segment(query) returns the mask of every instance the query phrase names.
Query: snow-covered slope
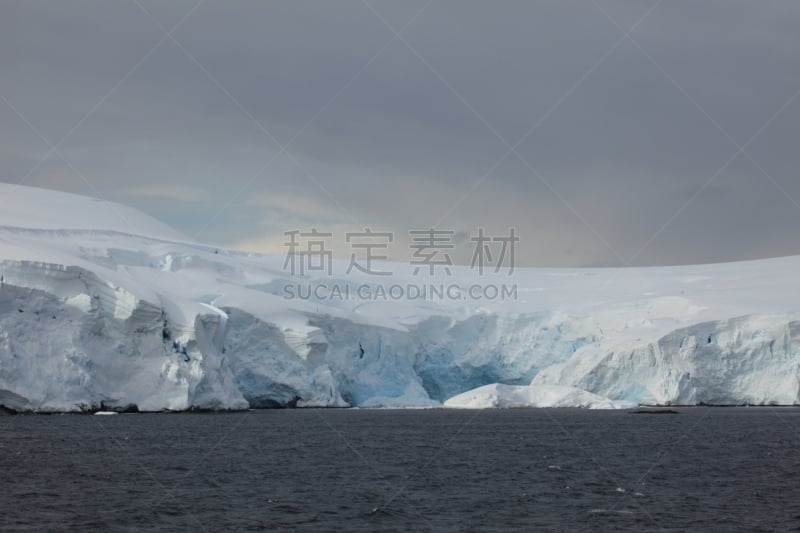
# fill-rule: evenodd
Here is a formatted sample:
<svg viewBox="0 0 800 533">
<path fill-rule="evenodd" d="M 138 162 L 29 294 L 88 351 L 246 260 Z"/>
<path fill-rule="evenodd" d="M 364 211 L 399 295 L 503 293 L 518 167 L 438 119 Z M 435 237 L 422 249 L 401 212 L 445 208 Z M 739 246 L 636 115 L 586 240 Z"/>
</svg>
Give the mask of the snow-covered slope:
<svg viewBox="0 0 800 533">
<path fill-rule="evenodd" d="M 153 218 L 127 206 L 92 198 L 51 190 L 0 183 L 0 199 L 2 206 L 0 213 L 0 227 L 46 230 L 79 230 L 128 232 L 138 235 L 176 240 L 189 240 L 178 232 Z"/>
<path fill-rule="evenodd" d="M 300 281 L 283 270 L 284 258 L 224 250 L 196 243 L 144 214 L 120 205 L 52 191 L 0 184 L 0 403 L 15 409 L 65 410 L 136 405 L 141 409 L 238 408 L 286 405 L 430 406 L 440 404 L 486 406 L 552 405 L 622 406 L 628 403 L 798 403 L 800 399 L 800 279 L 800 257 L 692 267 L 617 269 L 517 269 L 512 279 L 500 274 L 479 276 L 463 266 L 432 280 L 413 277 L 411 265 L 391 264 L 392 279 L 353 272 L 344 278 L 307 277 Z M 283 286 L 303 282 L 322 289 L 339 286 L 441 282 L 461 285 L 518 284 L 518 300 L 498 300 L 286 299 Z M 499 382 L 465 397 L 456 395 Z M 334 270 L 344 273 L 346 262 Z"/>
</svg>

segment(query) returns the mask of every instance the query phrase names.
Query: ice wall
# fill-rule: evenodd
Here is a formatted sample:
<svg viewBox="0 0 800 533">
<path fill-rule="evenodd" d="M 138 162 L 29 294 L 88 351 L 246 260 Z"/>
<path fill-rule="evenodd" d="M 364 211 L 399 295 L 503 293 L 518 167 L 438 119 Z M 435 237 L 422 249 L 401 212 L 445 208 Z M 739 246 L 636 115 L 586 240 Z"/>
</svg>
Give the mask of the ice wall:
<svg viewBox="0 0 800 533">
<path fill-rule="evenodd" d="M 796 404 L 800 398 L 800 319 L 792 314 L 752 315 L 682 327 L 652 340 L 605 334 L 594 319 L 558 313 L 508 315 L 481 313 L 459 320 L 433 315 L 407 327 L 383 327 L 339 317 L 309 313 L 304 324 L 272 323 L 242 309 L 199 304 L 191 324 L 177 323 L 164 308 L 104 281 L 88 270 L 34 262 L 4 262 L 0 294 L 0 403 L 15 409 L 64 410 L 135 405 L 142 410 L 202 408 L 231 409 L 289 406 L 432 406 L 470 390 L 496 383 L 508 385 L 569 386 L 616 401 L 652 404 Z"/>
<path fill-rule="evenodd" d="M 286 283 L 361 285 L 388 281 L 371 276 L 297 278 L 281 268 L 283 257 L 224 250 L 196 243 L 137 211 L 73 195 L 0 184 L 0 193 L 9 207 L 0 213 L 0 404 L 15 409 L 72 410 L 136 406 L 141 410 L 299 406 L 435 406 L 466 392 L 491 385 L 473 397 L 491 400 L 497 391 L 511 396 L 509 405 L 581 402 L 621 405 L 631 402 L 653 404 L 800 404 L 800 308 L 795 297 L 800 287 L 800 256 L 720 265 L 630 269 L 517 269 L 513 278 L 492 281 L 519 284 L 519 299 L 495 302 L 302 300 L 283 297 Z M 452 278 L 433 280 L 465 285 L 490 282 L 466 268 L 454 267 Z M 392 264 L 391 284 L 416 282 L 406 265 Z M 538 391 L 574 391 L 557 398 L 537 396 Z M 125 209 L 125 221 L 117 220 L 119 209 Z"/>
</svg>

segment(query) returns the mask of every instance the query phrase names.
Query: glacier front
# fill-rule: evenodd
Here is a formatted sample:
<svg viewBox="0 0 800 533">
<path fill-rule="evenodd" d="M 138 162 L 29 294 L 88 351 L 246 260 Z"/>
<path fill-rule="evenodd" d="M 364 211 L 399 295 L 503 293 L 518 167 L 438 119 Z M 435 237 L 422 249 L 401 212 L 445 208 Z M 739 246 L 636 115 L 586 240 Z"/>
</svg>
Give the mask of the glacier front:
<svg viewBox="0 0 800 533">
<path fill-rule="evenodd" d="M 333 280 L 340 285 L 387 283 L 355 270 L 342 279 L 318 276 L 291 277 L 284 269 L 284 257 L 225 250 L 201 244 L 131 208 L 99 200 L 35 188 L 0 184 L 0 405 L 16 410 L 61 411 L 136 408 L 140 410 L 233 409 L 290 406 L 432 407 L 577 406 L 616 408 L 639 404 L 798 404 L 800 400 L 800 309 L 798 305 L 800 257 L 700 266 L 611 269 L 517 269 L 512 278 L 456 266 L 446 281 L 457 285 L 515 283 L 516 300 L 402 299 L 333 299 L 324 297 Z M 409 284 L 417 280 L 409 265 L 393 264 L 391 283 Z M 285 286 L 301 283 L 316 290 L 311 298 L 287 298 Z"/>
</svg>

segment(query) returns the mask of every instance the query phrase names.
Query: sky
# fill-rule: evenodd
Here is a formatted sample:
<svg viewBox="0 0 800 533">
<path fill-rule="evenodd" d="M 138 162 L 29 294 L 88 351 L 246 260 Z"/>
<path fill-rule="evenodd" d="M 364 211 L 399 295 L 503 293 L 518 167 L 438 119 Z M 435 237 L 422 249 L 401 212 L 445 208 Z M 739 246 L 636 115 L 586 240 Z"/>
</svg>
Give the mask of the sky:
<svg viewBox="0 0 800 533">
<path fill-rule="evenodd" d="M 316 229 L 334 234 L 334 253 L 345 257 L 344 234 L 367 229 L 395 234 L 389 255 L 398 261 L 410 255 L 410 231 L 434 228 L 452 235 L 454 262 L 469 262 L 471 239 L 482 227 L 488 236 L 506 236 L 513 227 L 520 239 L 515 252 L 518 266 L 607 266 L 705 263 L 800 254 L 800 68 L 800 3 L 795 1 L 683 0 L 501 0 L 497 2 L 453 0 L 273 0 L 267 1 L 161 0 L 0 0 L 0 181 L 85 194 L 134 206 L 205 243 L 254 251 L 283 253 L 287 231 Z"/>
</svg>

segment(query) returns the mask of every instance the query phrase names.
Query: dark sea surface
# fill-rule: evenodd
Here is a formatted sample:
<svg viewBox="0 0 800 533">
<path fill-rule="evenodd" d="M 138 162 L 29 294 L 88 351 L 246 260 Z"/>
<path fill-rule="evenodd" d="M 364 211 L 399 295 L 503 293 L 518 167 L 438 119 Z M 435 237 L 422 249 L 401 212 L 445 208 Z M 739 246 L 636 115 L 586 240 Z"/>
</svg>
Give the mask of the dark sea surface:
<svg viewBox="0 0 800 533">
<path fill-rule="evenodd" d="M 245 531 L 249 530 L 370 531 L 800 531 L 800 408 L 677 408 L 678 414 L 633 414 L 627 411 L 593 411 L 573 409 L 460 411 L 456 410 L 282 410 L 219 414 L 50 415 L 0 416 L 0 528 L 4 531 Z"/>
</svg>

